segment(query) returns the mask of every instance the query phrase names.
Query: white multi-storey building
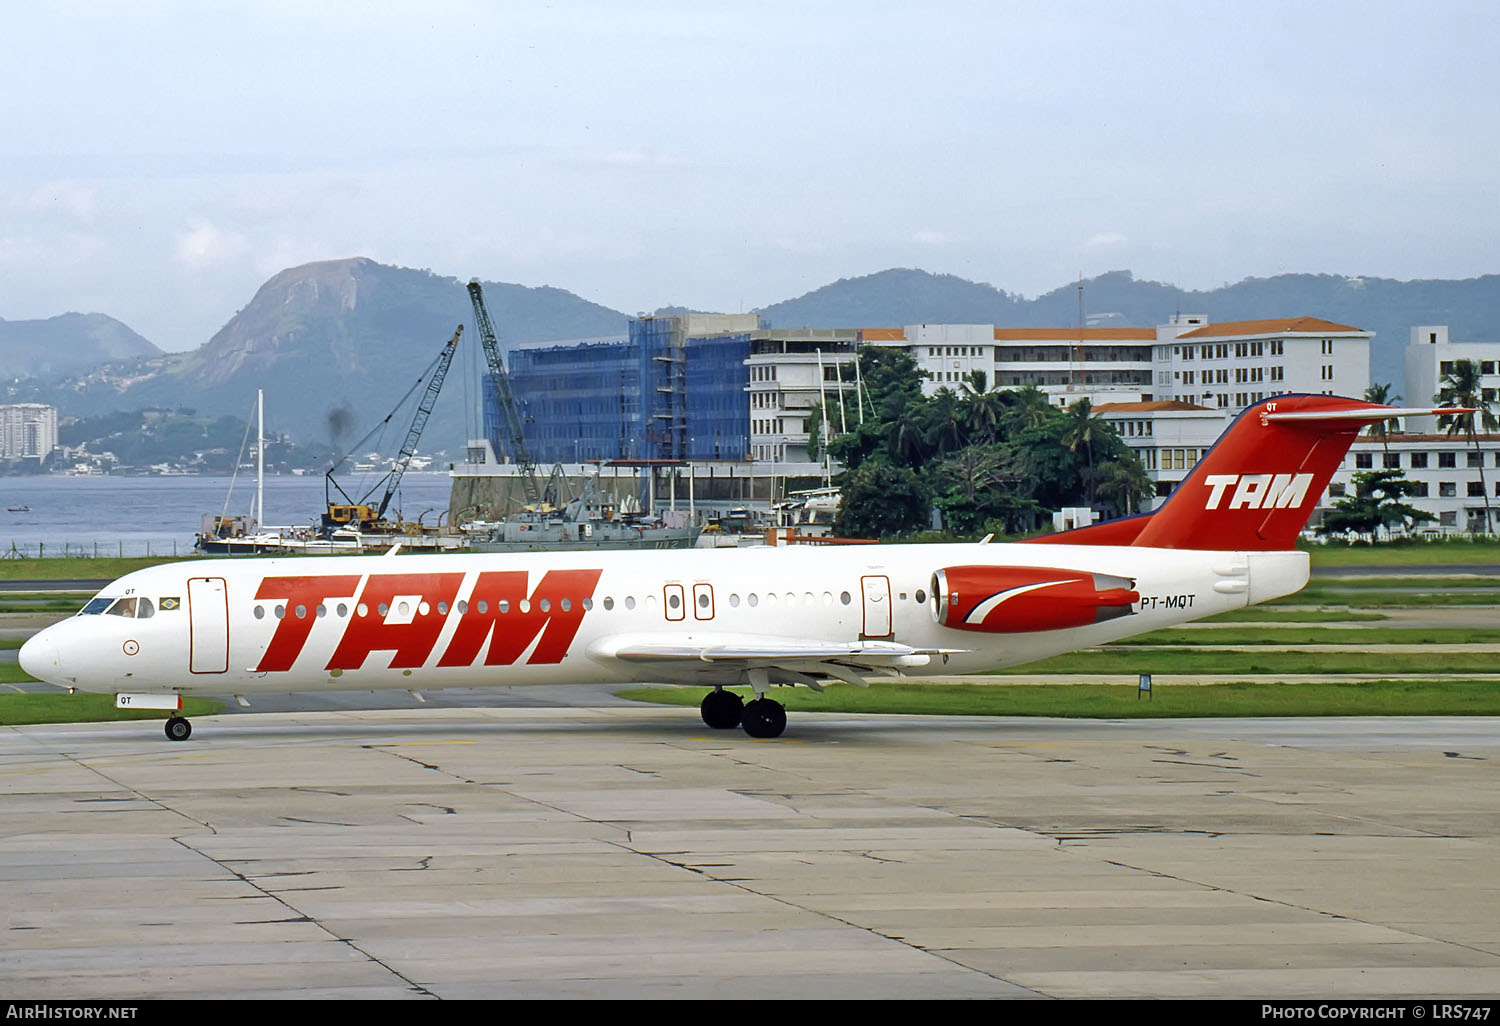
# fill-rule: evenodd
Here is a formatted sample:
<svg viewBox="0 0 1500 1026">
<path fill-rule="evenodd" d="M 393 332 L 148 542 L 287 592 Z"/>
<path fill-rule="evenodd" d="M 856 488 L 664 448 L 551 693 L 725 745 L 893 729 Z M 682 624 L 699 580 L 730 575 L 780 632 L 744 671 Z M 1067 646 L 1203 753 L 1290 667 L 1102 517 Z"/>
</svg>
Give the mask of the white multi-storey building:
<svg viewBox="0 0 1500 1026">
<path fill-rule="evenodd" d="M 1226 430 L 1230 420 L 1228 411 L 1179 401 L 1102 402 L 1093 411 L 1113 427 L 1127 446 L 1135 453 L 1156 486 L 1156 499 L 1152 507 L 1159 506 Z"/>
<path fill-rule="evenodd" d="M 757 330 L 751 333 L 748 371 L 750 456 L 755 460 L 791 464 L 816 463 L 822 454 L 808 451 L 815 424 L 822 433 L 820 422 L 825 399 L 834 422 L 829 425 L 829 436 L 851 429 L 858 415 L 856 355 L 858 332 L 851 330 Z"/>
<path fill-rule="evenodd" d="M 58 436 L 56 407 L 44 404 L 25 403 L 21 404 L 0 405 L 0 460 L 45 459 L 56 448 Z"/>
<path fill-rule="evenodd" d="M 1356 473 L 1385 469 L 1400 469 L 1406 479 L 1417 484 L 1417 493 L 1404 501 L 1434 516 L 1435 521 L 1416 528 L 1420 532 L 1459 533 L 1493 533 L 1500 525 L 1500 442 L 1500 436 L 1480 436 L 1478 451 L 1464 435 L 1428 434 L 1392 434 L 1385 440 L 1365 436 L 1354 443 L 1319 504 L 1323 508 L 1353 492 L 1353 478 Z M 1486 498 L 1491 512 L 1491 525 L 1485 526 Z"/>
<path fill-rule="evenodd" d="M 1214 323 L 1191 327 L 1203 318 L 1179 316 L 1159 330 L 1154 357 L 1156 398 L 1191 402 L 1236 411 L 1270 396 L 1288 393 L 1337 394 L 1361 397 L 1369 385 L 1369 346 L 1374 333 L 1312 317 Z"/>
<path fill-rule="evenodd" d="M 977 371 L 983 371 L 987 382 L 998 388 L 1038 387 L 1061 407 L 1087 397 L 1092 403 L 1170 401 L 1236 411 L 1269 396 L 1288 392 L 1361 395 L 1369 384 L 1369 344 L 1373 333 L 1312 317 L 1212 323 L 1204 315 L 1178 314 L 1156 329 L 1117 328 L 1045 329 L 943 324 L 912 325 L 904 329 L 861 332 L 863 343 L 906 348 L 929 377 L 923 384 L 928 396 L 942 388 L 958 389 Z"/>
<path fill-rule="evenodd" d="M 1420 406 L 1436 401 L 1444 378 L 1458 361 L 1469 360 L 1479 364 L 1481 375 L 1480 382 L 1484 400 L 1494 403 L 1500 395 L 1500 342 L 1451 342 L 1447 325 L 1413 326 L 1409 343 L 1404 352 L 1405 389 L 1404 400 L 1407 405 Z M 1413 430 L 1433 431 L 1437 429 L 1436 418 L 1415 418 L 1407 424 Z"/>
</svg>

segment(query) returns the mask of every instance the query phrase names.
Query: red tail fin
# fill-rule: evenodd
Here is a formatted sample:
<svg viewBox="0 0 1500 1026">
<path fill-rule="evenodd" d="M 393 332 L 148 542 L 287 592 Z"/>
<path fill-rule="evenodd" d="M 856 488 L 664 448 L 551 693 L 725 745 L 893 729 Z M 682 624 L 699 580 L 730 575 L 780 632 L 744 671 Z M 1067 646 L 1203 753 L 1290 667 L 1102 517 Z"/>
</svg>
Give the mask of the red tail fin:
<svg viewBox="0 0 1500 1026">
<path fill-rule="evenodd" d="M 1358 432 L 1368 424 L 1407 413 L 1430 412 L 1397 410 L 1348 398 L 1323 395 L 1287 395 L 1248 406 L 1135 537 L 1133 545 L 1181 549 L 1230 550 L 1266 550 L 1291 548 Z"/>
</svg>

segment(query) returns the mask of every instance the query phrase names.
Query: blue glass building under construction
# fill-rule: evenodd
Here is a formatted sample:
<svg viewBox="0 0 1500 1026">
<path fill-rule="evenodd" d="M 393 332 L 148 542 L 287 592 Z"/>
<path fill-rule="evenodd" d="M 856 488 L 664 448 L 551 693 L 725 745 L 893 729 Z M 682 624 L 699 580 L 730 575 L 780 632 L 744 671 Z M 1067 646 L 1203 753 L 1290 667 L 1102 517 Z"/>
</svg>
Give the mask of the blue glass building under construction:
<svg viewBox="0 0 1500 1026">
<path fill-rule="evenodd" d="M 750 355 L 750 335 L 760 327 L 758 315 L 685 315 L 633 318 L 627 337 L 518 347 L 507 356 L 507 365 L 534 464 L 599 460 L 745 460 L 748 455 L 749 402 L 746 360 Z M 503 451 L 503 422 L 491 376 L 485 375 L 485 431 L 498 453 Z"/>
</svg>

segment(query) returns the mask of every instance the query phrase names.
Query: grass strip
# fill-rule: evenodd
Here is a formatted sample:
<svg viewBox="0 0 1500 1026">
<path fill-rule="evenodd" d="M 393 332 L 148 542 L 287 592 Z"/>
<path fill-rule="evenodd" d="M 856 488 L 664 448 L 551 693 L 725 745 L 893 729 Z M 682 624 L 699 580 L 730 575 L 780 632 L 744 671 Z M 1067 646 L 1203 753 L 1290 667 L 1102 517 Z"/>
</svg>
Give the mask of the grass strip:
<svg viewBox="0 0 1500 1026">
<path fill-rule="evenodd" d="M 1403 590 L 1437 591 L 1451 589 L 1486 589 L 1500 593 L 1500 586 L 1494 578 L 1486 576 L 1446 577 L 1432 577 L 1409 575 L 1381 575 L 1372 570 L 1371 577 L 1335 577 L 1319 578 L 1312 582 L 1311 587 L 1351 590 L 1388 588 Z"/>
<path fill-rule="evenodd" d="M 1372 591 L 1339 588 L 1320 583 L 1309 586 L 1294 594 L 1273 600 L 1266 605 L 1273 606 L 1283 605 L 1352 606 L 1363 608 L 1380 608 L 1395 607 L 1418 608 L 1451 606 L 1500 605 L 1500 591 L 1477 590 L 1429 591 L 1418 589 L 1399 591 Z"/>
<path fill-rule="evenodd" d="M 1196 621 L 1203 624 L 1230 623 L 1285 622 L 1323 623 L 1330 622 L 1370 622 L 1390 619 L 1387 615 L 1382 613 L 1353 611 L 1341 609 L 1294 608 L 1257 606 L 1234 610 Z"/>
<path fill-rule="evenodd" d="M 84 557 L 0 559 L 0 580 L 114 579 L 137 570 L 170 562 L 178 562 L 201 557 L 187 556 L 156 555 L 136 557 Z"/>
<path fill-rule="evenodd" d="M 939 715 L 1025 716 L 1118 719 L 1212 717 L 1383 716 L 1500 716 L 1500 684 L 1468 681 L 1441 682 L 1382 680 L 1355 684 L 1229 684 L 1181 686 L 1156 685 L 1152 699 L 1139 698 L 1136 685 L 1000 685 L 874 684 L 868 689 L 840 685 L 819 694 L 800 688 L 776 688 L 772 695 L 791 711 Z M 706 692 L 703 688 L 643 687 L 619 692 L 627 700 L 696 707 Z M 733 689 L 748 696 L 748 689 Z"/>
<path fill-rule="evenodd" d="M 1500 644 L 1500 628 L 1300 627 L 1273 627 L 1269 628 L 1216 626 L 1196 629 L 1168 628 L 1111 643 L 1110 648 L 1145 646 L 1304 645 L 1353 645 L 1364 646 L 1398 644 L 1409 645 Z M 1500 672 L 1500 655 L 1496 655 L 1496 672 Z"/>
<path fill-rule="evenodd" d="M 1472 541 L 1461 540 L 1348 546 L 1324 545 L 1307 546 L 1313 567 L 1365 567 L 1493 563 L 1500 562 L 1500 543 L 1492 541 Z"/>
<path fill-rule="evenodd" d="M 113 695 L 77 693 L 71 694 L 55 693 L 0 694 L 0 726 L 55 723 L 166 719 L 167 710 L 116 709 Z M 221 702 L 199 698 L 186 698 L 183 703 L 182 716 L 207 716 L 218 712 L 224 707 Z"/>
<path fill-rule="evenodd" d="M 1052 674 L 1118 674 L 1130 676 L 1140 673 L 1179 674 L 1314 674 L 1331 675 L 1354 674 L 1395 675 L 1418 674 L 1500 674 L 1500 655 L 1490 652 L 1420 652 L 1404 653 L 1374 652 L 1352 649 L 1348 652 L 1194 650 L 1190 649 L 1114 648 L 1077 651 L 1018 666 L 989 671 L 981 676 Z"/>
</svg>

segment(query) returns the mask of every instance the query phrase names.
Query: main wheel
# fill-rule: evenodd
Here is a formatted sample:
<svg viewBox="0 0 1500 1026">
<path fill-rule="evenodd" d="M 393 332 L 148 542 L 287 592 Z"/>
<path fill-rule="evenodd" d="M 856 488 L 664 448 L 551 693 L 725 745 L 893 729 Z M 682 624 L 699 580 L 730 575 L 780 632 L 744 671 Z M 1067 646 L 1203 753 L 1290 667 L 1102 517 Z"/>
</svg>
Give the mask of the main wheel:
<svg viewBox="0 0 1500 1026">
<path fill-rule="evenodd" d="M 748 735 L 757 738 L 778 738 L 784 731 L 787 720 L 785 708 L 774 700 L 762 698 L 751 701 L 744 706 L 741 724 Z"/>
<path fill-rule="evenodd" d="M 165 729 L 166 738 L 173 741 L 186 741 L 191 735 L 192 730 L 190 722 L 185 718 L 174 716 L 166 720 Z"/>
<path fill-rule="evenodd" d="M 714 729 L 731 729 L 740 725 L 744 706 L 743 700 L 737 693 L 716 689 L 707 694 L 701 703 L 700 711 L 705 724 Z"/>
</svg>

